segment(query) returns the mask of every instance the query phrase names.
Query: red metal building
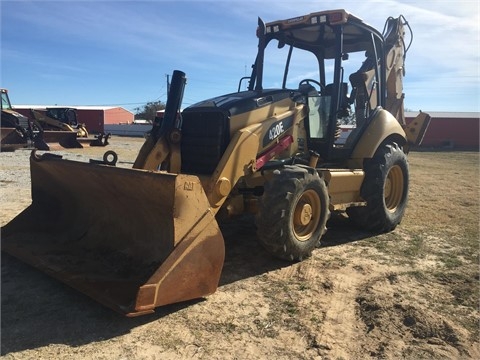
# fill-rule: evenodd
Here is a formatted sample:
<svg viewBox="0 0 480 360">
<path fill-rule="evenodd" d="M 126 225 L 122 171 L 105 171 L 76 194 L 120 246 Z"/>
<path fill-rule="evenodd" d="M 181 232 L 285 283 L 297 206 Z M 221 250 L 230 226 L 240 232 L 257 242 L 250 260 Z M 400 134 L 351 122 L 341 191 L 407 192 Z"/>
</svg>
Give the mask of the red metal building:
<svg viewBox="0 0 480 360">
<path fill-rule="evenodd" d="M 431 115 L 431 121 L 421 145 L 422 148 L 449 149 L 479 150 L 480 118 L 480 113 L 476 112 L 431 112 L 425 111 Z M 416 112 L 406 112 L 405 114 L 407 123 L 413 120 L 417 114 Z"/>
</svg>

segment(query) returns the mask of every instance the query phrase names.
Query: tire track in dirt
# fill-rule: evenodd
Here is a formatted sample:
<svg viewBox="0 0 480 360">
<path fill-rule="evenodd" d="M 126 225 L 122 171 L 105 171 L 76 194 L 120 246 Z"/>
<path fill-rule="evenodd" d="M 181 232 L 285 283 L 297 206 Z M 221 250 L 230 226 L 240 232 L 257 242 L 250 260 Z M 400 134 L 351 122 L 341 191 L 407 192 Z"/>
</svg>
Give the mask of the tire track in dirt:
<svg viewBox="0 0 480 360">
<path fill-rule="evenodd" d="M 331 284 L 331 288 L 327 290 L 320 302 L 319 306 L 326 309 L 325 317 L 320 332 L 317 336 L 318 342 L 326 350 L 323 355 L 329 355 L 338 358 L 348 358 L 360 356 L 362 352 L 361 349 L 352 348 L 352 344 L 359 346 L 359 338 L 363 333 L 362 324 L 357 320 L 356 302 L 356 298 L 358 294 L 358 289 L 361 287 L 368 275 L 357 270 L 351 266 L 347 266 L 327 275 L 327 283 Z"/>
</svg>

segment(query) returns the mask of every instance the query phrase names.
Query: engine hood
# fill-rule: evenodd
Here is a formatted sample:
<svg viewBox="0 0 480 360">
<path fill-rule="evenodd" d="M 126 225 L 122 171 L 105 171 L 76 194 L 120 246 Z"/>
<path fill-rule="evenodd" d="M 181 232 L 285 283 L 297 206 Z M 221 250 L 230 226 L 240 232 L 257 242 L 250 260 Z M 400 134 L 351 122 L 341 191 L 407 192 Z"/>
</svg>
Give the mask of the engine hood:
<svg viewBox="0 0 480 360">
<path fill-rule="evenodd" d="M 266 89 L 268 90 L 256 91 L 246 91 L 233 93 L 220 96 L 205 100 L 197 103 L 186 108 L 183 112 L 205 111 L 212 110 L 219 110 L 232 116 L 248 112 L 269 104 L 291 97 L 294 91 L 286 89 Z"/>
<path fill-rule="evenodd" d="M 4 113 L 9 114 L 15 117 L 20 118 L 26 118 L 25 116 L 11 109 L 3 109 L 1 110 L 2 114 Z"/>
<path fill-rule="evenodd" d="M 11 109 L 2 108 L 1 113 L 1 126 L 4 127 L 13 127 L 17 126 L 21 124 L 25 124 L 28 122 L 28 118 L 21 114 Z"/>
</svg>

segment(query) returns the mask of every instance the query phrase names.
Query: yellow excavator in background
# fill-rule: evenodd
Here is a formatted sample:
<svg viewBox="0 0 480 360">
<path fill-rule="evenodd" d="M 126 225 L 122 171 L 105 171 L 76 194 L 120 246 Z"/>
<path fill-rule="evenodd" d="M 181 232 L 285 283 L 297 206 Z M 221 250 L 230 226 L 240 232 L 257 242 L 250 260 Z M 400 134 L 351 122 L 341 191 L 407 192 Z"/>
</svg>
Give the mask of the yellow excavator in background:
<svg viewBox="0 0 480 360">
<path fill-rule="evenodd" d="M 258 20 L 258 51 L 246 89 L 200 102 L 180 111 L 186 80 L 184 72 L 174 71 L 164 117 L 154 124 L 131 169 L 115 167 L 117 155 L 110 151 L 102 159 L 87 163 L 67 160 L 49 153 L 31 154 L 32 204 L 2 229 L 2 250 L 44 271 L 117 311 L 132 316 L 153 312 L 155 307 L 205 296 L 216 291 L 224 260 L 224 243 L 217 218 L 255 212 L 258 240 L 272 256 L 291 261 L 304 260 L 319 245 L 331 212 L 344 212 L 356 225 L 373 232 L 392 231 L 401 221 L 407 205 L 409 182 L 407 155 L 411 147 L 420 144 L 430 117 L 423 112 L 407 127 L 404 121 L 402 84 L 407 50 L 405 29 L 410 29 L 403 16 L 387 19 L 383 34 L 342 9 L 318 12 L 265 24 Z M 339 129 L 344 123 L 353 128 L 347 139 L 340 142 Z M 272 64 L 284 63 L 281 71 Z"/>
</svg>

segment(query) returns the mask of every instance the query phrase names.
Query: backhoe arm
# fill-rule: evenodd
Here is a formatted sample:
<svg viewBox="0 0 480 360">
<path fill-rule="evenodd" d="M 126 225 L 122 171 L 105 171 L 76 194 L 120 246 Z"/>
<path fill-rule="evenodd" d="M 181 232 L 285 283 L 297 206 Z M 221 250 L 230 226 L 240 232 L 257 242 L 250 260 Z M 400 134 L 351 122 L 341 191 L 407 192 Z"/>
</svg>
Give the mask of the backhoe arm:
<svg viewBox="0 0 480 360">
<path fill-rule="evenodd" d="M 404 17 L 401 15 L 397 18 L 389 17 L 386 22 L 383 34 L 385 41 L 386 80 L 386 100 L 385 109 L 392 113 L 402 126 L 405 126 L 404 105 L 403 78 L 405 75 L 405 62 L 406 54 L 411 43 L 412 37 L 411 29 Z M 409 45 L 405 46 L 405 25 L 409 28 L 411 36 Z"/>
</svg>

